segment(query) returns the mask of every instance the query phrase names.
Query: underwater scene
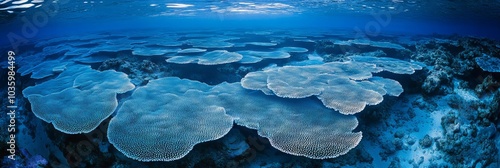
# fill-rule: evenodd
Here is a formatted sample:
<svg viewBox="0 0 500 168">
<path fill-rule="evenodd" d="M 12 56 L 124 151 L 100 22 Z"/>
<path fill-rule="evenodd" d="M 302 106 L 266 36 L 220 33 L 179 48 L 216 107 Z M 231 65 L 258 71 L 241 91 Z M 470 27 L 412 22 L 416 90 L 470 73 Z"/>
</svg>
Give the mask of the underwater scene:
<svg viewBox="0 0 500 168">
<path fill-rule="evenodd" d="M 500 0 L 489 1 L 345 0 L 247 0 L 243 1 L 229 0 L 142 0 L 0 0 L 0 93 L 2 97 L 0 121 L 0 156 L 1 168 L 85 168 L 147 168 L 337 168 L 500 168 L 500 90 Z"/>
</svg>

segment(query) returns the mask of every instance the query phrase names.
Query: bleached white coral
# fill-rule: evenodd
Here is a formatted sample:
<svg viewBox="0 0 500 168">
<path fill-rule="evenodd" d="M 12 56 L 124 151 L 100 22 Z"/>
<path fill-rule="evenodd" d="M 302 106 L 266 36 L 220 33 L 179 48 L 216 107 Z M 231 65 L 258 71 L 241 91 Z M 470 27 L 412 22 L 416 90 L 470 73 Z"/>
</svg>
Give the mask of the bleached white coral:
<svg viewBox="0 0 500 168">
<path fill-rule="evenodd" d="M 259 90 L 269 95 L 274 94 L 279 97 L 288 98 L 302 98 L 315 96 L 322 101 L 325 106 L 337 110 L 343 114 L 354 114 L 363 110 L 366 105 L 374 105 L 378 104 L 384 100 L 382 96 L 389 92 L 391 95 L 398 96 L 402 90 L 402 86 L 394 83 L 395 81 L 381 78 L 377 78 L 370 80 L 366 80 L 372 78 L 372 73 L 380 72 L 382 69 L 373 64 L 354 62 L 332 62 L 320 65 L 298 66 L 288 66 L 270 69 L 262 71 L 248 73 L 241 81 L 243 87 L 248 89 Z"/>
<path fill-rule="evenodd" d="M 423 68 L 418 64 L 401 60 L 393 58 L 385 57 L 362 56 L 350 56 L 349 58 L 356 62 L 363 62 L 367 63 L 374 64 L 378 67 L 382 68 L 385 72 L 386 71 L 397 74 L 413 74 L 416 70 L 420 70 Z"/>
<path fill-rule="evenodd" d="M 101 72 L 92 69 L 88 66 L 74 66 L 63 72 L 56 78 L 40 84 L 26 88 L 23 92 L 23 96 L 30 100 L 32 112 L 39 118 L 45 121 L 53 124 L 56 129 L 69 134 L 87 133 L 95 129 L 99 124 L 113 113 L 118 105 L 116 94 L 127 92 L 135 88 L 126 75 L 120 72 L 110 70 Z"/>
<path fill-rule="evenodd" d="M 195 63 L 203 65 L 214 65 L 230 63 L 236 62 L 242 59 L 243 57 L 242 55 L 234 52 L 229 52 L 225 50 L 216 50 L 214 51 L 208 52 L 200 56 L 175 56 L 165 60 L 168 61 L 166 62 L 181 64 Z"/>
<path fill-rule="evenodd" d="M 232 126 L 233 120 L 236 124 L 257 130 L 260 136 L 269 138 L 272 146 L 286 153 L 294 155 L 317 159 L 333 158 L 346 153 L 351 149 L 358 145 L 362 137 L 361 132 L 352 132 L 358 124 L 356 117 L 344 115 L 326 108 L 312 100 L 284 99 L 265 95 L 259 92 L 252 92 L 242 88 L 240 83 L 223 83 L 212 87 L 198 82 L 171 77 L 151 81 L 145 86 L 137 89 L 129 100 L 125 101 L 123 105 L 109 124 L 108 135 L 109 140 L 116 148 L 127 156 L 137 160 L 146 161 L 168 161 L 180 159 L 190 151 L 194 145 L 207 141 L 218 139 L 226 134 Z M 129 139 L 134 136 L 134 140 Z"/>
</svg>

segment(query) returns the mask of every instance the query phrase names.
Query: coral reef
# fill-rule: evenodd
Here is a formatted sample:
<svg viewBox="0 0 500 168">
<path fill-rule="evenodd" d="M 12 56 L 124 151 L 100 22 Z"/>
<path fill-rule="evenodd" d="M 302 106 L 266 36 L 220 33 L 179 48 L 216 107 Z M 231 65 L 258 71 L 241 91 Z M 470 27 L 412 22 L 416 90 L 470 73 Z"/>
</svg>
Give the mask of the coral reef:
<svg viewBox="0 0 500 168">
<path fill-rule="evenodd" d="M 258 130 L 261 136 L 269 138 L 272 146 L 286 153 L 313 158 L 334 158 L 344 154 L 358 144 L 361 139 L 361 132 L 354 133 L 350 132 L 357 126 L 357 119 L 352 116 L 345 116 L 330 111 L 309 101 L 296 101 L 289 103 L 280 99 L 270 99 L 266 96 L 259 93 L 249 94 L 237 83 L 231 84 L 223 83 L 212 88 L 208 85 L 192 81 L 169 77 L 150 81 L 146 86 L 141 87 L 134 92 L 131 99 L 127 100 L 110 123 L 108 134 L 109 140 L 116 148 L 127 156 L 137 160 L 146 161 L 170 161 L 182 158 L 198 143 L 217 139 L 227 134 L 232 127 L 233 119 L 236 124 Z M 146 130 L 145 124 L 154 124 L 155 131 Z M 148 108 L 136 106 L 137 102 L 146 103 Z M 307 113 L 309 117 L 298 119 L 296 117 Z M 323 116 L 324 121 L 318 121 L 314 116 Z M 137 141 L 128 140 L 130 136 L 136 137 Z M 165 137 L 162 141 L 158 141 L 158 136 Z M 171 125 L 178 125 L 175 129 L 168 127 Z M 131 116 L 136 121 L 130 124 Z M 298 140 L 305 140 L 309 143 L 303 143 Z M 329 143 L 325 143 L 328 138 Z"/>
<path fill-rule="evenodd" d="M 448 115 L 442 118 L 442 124 L 445 131 L 445 137 L 437 139 L 437 146 L 439 150 L 441 150 L 447 154 L 444 159 L 455 165 L 466 165 L 472 167 L 479 165 L 488 166 L 497 159 L 491 156 L 498 156 L 498 150 L 495 146 L 495 142 L 490 138 L 494 135 L 488 134 L 479 134 L 478 128 L 472 125 L 461 124 L 458 120 L 455 114 L 449 113 Z"/>
<path fill-rule="evenodd" d="M 318 53 L 325 59 L 325 62 L 338 61 L 344 61 L 346 57 L 356 55 L 365 55 L 367 54 L 375 56 L 387 56 L 395 58 L 407 58 L 411 53 L 411 51 L 404 47 L 398 44 L 389 42 L 374 41 L 367 39 L 354 39 L 350 40 L 320 40 L 316 42 L 315 48 Z"/>
<path fill-rule="evenodd" d="M 451 63 L 453 57 L 451 53 L 443 46 L 439 43 L 432 41 L 420 43 L 417 43 L 416 48 L 416 52 L 412 55 L 412 59 L 422 62 L 428 65 L 433 66 L 429 69 L 429 73 L 422 86 L 423 91 L 427 93 L 434 93 L 440 89 L 441 85 L 448 85 L 451 80 L 452 74 L 452 70 L 449 66 Z"/>
<path fill-rule="evenodd" d="M 222 137 L 222 141 L 225 146 L 225 152 L 226 150 L 228 156 L 232 158 L 236 157 L 241 156 L 250 149 L 250 147 L 246 141 L 245 143 L 245 139 L 242 133 L 237 129 L 232 129 L 223 139 Z"/>
<path fill-rule="evenodd" d="M 8 159 L 6 155 L 2 162 L 2 167 L 20 167 L 31 168 L 44 167 L 48 166 L 48 161 L 44 158 L 42 156 L 38 155 L 31 156 L 26 150 L 21 150 L 22 154 L 20 158 L 18 158 L 15 160 Z"/>
<path fill-rule="evenodd" d="M 421 87 L 427 93 L 432 94 L 430 93 L 435 93 L 438 91 L 442 90 L 441 87 L 444 84 L 449 84 L 452 78 L 449 73 L 448 73 L 444 70 L 435 70 L 431 72 L 424 81 Z"/>
<path fill-rule="evenodd" d="M 494 93 L 489 93 L 484 100 L 480 100 L 471 96 L 467 96 L 467 92 L 473 92 L 467 89 L 467 91 L 458 91 L 457 96 L 451 97 L 450 101 L 448 102 L 453 109 L 441 118 L 441 124 L 444 131 L 443 136 L 437 139 L 436 141 L 438 149 L 448 154 L 444 158 L 444 159 L 455 165 L 466 165 L 472 167 L 479 166 L 477 165 L 487 166 L 497 161 L 495 157 L 488 157 L 491 156 L 498 156 L 498 150 L 496 147 L 494 138 L 497 131 L 493 123 L 498 123 L 498 116 L 499 112 L 498 107 L 498 96 L 500 95 L 498 90 Z M 455 88 L 455 90 L 466 90 L 459 88 Z"/>
<path fill-rule="evenodd" d="M 495 79 L 492 75 L 487 75 L 482 81 L 482 82 L 476 85 L 475 90 L 478 95 L 481 95 L 486 94 L 490 92 L 494 92 L 496 89 L 497 91 L 500 86 L 500 82 Z"/>
<path fill-rule="evenodd" d="M 240 61 L 243 57 L 240 53 L 229 52 L 225 50 L 216 50 L 214 51 L 208 52 L 200 56 L 174 56 L 168 59 L 166 59 L 167 62 L 172 63 L 183 64 L 196 63 L 202 65 L 214 65 L 225 64 Z"/>
<path fill-rule="evenodd" d="M 148 81 L 163 76 L 169 76 L 170 71 L 168 66 L 159 65 L 149 60 L 141 60 L 122 58 L 111 58 L 113 59 L 108 59 L 101 64 L 97 69 L 102 71 L 107 70 L 115 70 L 119 72 L 125 72 L 131 80 L 135 85 L 144 85 Z"/>
<path fill-rule="evenodd" d="M 451 85 L 451 78 L 458 76 L 465 76 L 470 74 L 476 68 L 476 62 L 483 63 L 485 59 L 484 54 L 491 55 L 496 55 L 500 54 L 500 50 L 494 46 L 495 42 L 486 39 L 466 38 L 462 38 L 457 41 L 457 45 L 452 45 L 449 43 L 441 43 L 437 40 L 424 40 L 416 44 L 416 52 L 412 55 L 412 59 L 422 62 L 431 67 L 429 69 L 429 74 L 422 86 L 423 90 L 427 93 L 430 94 L 442 92 L 441 85 Z M 486 64 L 480 64 L 490 68 Z"/>
<path fill-rule="evenodd" d="M 468 38 L 462 38 L 458 40 L 459 46 L 463 47 L 463 50 L 458 53 L 453 61 L 451 66 L 454 70 L 456 74 L 463 75 L 468 75 L 475 67 L 475 58 L 485 55 L 495 56 L 500 54 L 500 49 L 494 46 L 498 43 L 490 39 Z"/>
<path fill-rule="evenodd" d="M 55 128 L 63 132 L 70 134 L 86 133 L 95 129 L 101 122 L 112 114 L 118 105 L 116 95 L 130 91 L 136 87 L 130 81 L 125 74 L 114 71 L 96 71 L 87 66 L 74 66 L 60 74 L 57 78 L 38 85 L 29 87 L 23 90 L 23 96 L 29 99 L 34 114 L 41 119 L 49 123 L 53 123 Z M 81 115 L 87 113 L 87 115 Z"/>
<path fill-rule="evenodd" d="M 366 105 L 376 105 L 383 101 L 383 95 L 387 94 L 397 96 L 403 92 L 402 87 L 397 81 L 381 78 L 371 78 L 373 73 L 379 72 L 385 70 L 395 73 L 404 74 L 410 74 L 420 67 L 411 63 L 390 58 L 379 57 L 351 57 L 355 62 L 345 62 L 341 63 L 337 62 L 326 63 L 321 65 L 299 66 L 288 66 L 277 68 L 273 68 L 263 71 L 252 72 L 246 75 L 242 80 L 242 86 L 248 89 L 256 90 L 260 90 L 266 94 L 287 98 L 302 98 L 314 96 L 321 100 L 326 107 L 337 110 L 343 114 L 354 114 L 363 110 Z"/>
<path fill-rule="evenodd" d="M 433 139 L 428 135 L 425 135 L 424 138 L 419 141 L 420 146 L 424 148 L 426 148 L 431 147 L 433 143 Z"/>
<path fill-rule="evenodd" d="M 337 34 L 275 31 L 241 33 L 228 31 L 217 37 L 209 32 L 171 32 L 157 31 L 153 37 L 149 32 L 108 33 L 59 38 L 36 42 L 31 51 L 27 51 L 16 57 L 20 66 L 17 70 L 24 97 L 19 99 L 20 115 L 19 140 L 20 152 L 15 162 L 3 157 L 2 165 L 14 167 L 64 166 L 69 167 L 344 167 L 371 167 L 375 165 L 382 167 L 498 167 L 500 146 L 500 106 L 500 97 L 497 59 L 500 49 L 496 41 L 466 37 L 415 37 L 404 43 L 393 43 L 399 36 L 384 36 L 369 40 L 356 40 L 349 36 Z M 2 132 L 0 138 L 5 139 L 8 135 Z"/>
<path fill-rule="evenodd" d="M 239 54 L 243 55 L 243 59 L 238 62 L 243 64 L 256 63 L 261 61 L 264 59 L 282 59 L 289 58 L 291 55 L 289 53 L 282 51 L 263 52 L 261 51 L 238 51 Z"/>
<path fill-rule="evenodd" d="M 485 71 L 490 72 L 500 72 L 500 58 L 493 57 L 483 54 L 483 56 L 481 57 L 476 57 L 475 60 L 478 66 Z"/>
</svg>

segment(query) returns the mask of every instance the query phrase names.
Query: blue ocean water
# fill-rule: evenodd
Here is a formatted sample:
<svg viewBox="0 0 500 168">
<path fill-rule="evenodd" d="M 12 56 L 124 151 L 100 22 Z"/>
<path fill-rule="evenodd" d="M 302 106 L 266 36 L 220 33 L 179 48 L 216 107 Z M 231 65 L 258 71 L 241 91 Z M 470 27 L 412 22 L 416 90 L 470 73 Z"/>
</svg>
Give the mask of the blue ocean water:
<svg viewBox="0 0 500 168">
<path fill-rule="evenodd" d="M 249 2 L 239 1 L 187 1 L 182 3 L 174 1 L 57 1 L 30 1 L 20 4 L 12 4 L 17 1 L 7 1 L 2 2 L 2 27 L 3 31 L 23 34 L 23 24 L 29 27 L 33 26 L 38 32 L 35 38 L 48 34 L 75 33 L 96 30 L 131 29 L 156 27 L 174 29 L 233 28 L 246 28 L 250 29 L 261 28 L 309 28 L 313 29 L 332 28 L 339 28 L 351 30 L 358 29 L 366 34 L 391 33 L 436 34 L 455 34 L 494 38 L 499 39 L 497 31 L 500 26 L 498 22 L 500 12 L 496 1 L 462 1 L 458 2 L 448 1 L 428 2 L 406 1 L 317 1 L 313 0 L 292 2 L 284 1 L 253 1 Z M 26 8 L 21 7 L 8 10 L 8 6 L 17 6 L 33 4 L 33 6 Z M 24 34 L 30 35 L 29 30 L 25 30 Z"/>
<path fill-rule="evenodd" d="M 179 1 L 167 0 L 94 0 L 0 0 L 0 26 L 1 82 L 2 108 L 0 140 L 2 167 L 500 167 L 500 90 L 500 0 L 491 1 L 341 0 L 305 0 L 301 1 L 269 0 L 228 1 L 196 0 Z"/>
</svg>

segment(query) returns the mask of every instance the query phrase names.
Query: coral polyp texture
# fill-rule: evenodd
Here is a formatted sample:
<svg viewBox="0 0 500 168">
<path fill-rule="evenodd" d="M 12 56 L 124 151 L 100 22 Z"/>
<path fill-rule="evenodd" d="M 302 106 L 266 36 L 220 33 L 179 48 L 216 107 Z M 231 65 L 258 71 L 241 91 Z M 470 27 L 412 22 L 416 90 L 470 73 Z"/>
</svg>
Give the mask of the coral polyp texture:
<svg viewBox="0 0 500 168">
<path fill-rule="evenodd" d="M 310 99 L 284 99 L 273 96 L 269 96 L 258 92 L 251 92 L 241 87 L 239 83 L 234 83 L 230 84 L 224 83 L 213 87 L 212 92 L 220 93 L 217 96 L 228 114 L 235 118 L 235 123 L 239 125 L 258 130 L 258 134 L 269 139 L 272 146 L 281 151 L 289 154 L 316 159 L 334 158 L 344 154 L 358 145 L 362 138 L 361 132 L 352 132 L 358 123 L 356 117 L 344 115 L 324 107 Z"/>
<path fill-rule="evenodd" d="M 188 49 L 183 49 L 177 52 L 178 53 L 185 53 L 183 54 L 188 53 L 200 53 L 208 51 L 206 50 L 208 49 L 194 48 L 186 48 Z"/>
<path fill-rule="evenodd" d="M 164 78 L 150 81 L 146 86 L 138 88 L 132 95 L 130 99 L 124 102 L 122 107 L 118 111 L 116 116 L 110 121 L 108 135 L 109 140 L 116 148 L 127 156 L 134 159 L 142 161 L 170 161 L 179 159 L 185 156 L 196 144 L 221 138 L 223 136 L 229 132 L 233 124 L 233 119 L 225 113 L 224 108 L 211 103 L 211 97 L 200 90 L 196 90 L 201 83 L 185 80 L 178 80 L 175 78 Z M 183 93 L 178 92 L 183 90 L 177 88 L 178 85 L 188 85 L 193 87 Z"/>
<path fill-rule="evenodd" d="M 245 44 L 249 45 L 262 46 L 270 47 L 271 46 L 276 46 L 277 44 L 278 43 L 263 42 L 249 42 Z"/>
<path fill-rule="evenodd" d="M 421 70 L 422 68 L 423 67 L 418 64 L 405 61 L 393 58 L 385 57 L 362 56 L 361 56 L 350 56 L 349 58 L 356 62 L 364 62 L 374 64 L 386 71 L 397 74 L 412 74 L 417 70 Z"/>
<path fill-rule="evenodd" d="M 238 51 L 239 54 L 243 55 L 243 59 L 239 62 L 242 63 L 253 63 L 258 62 L 264 59 L 280 59 L 289 58 L 290 56 L 290 54 L 286 52 L 280 51 L 265 52 L 263 51 Z M 249 60 L 256 60 L 254 61 L 247 61 Z"/>
<path fill-rule="evenodd" d="M 498 44 L 478 39 L 412 41 L 420 38 L 407 38 L 405 43 L 396 42 L 399 36 L 375 38 L 370 40 L 357 40 L 347 32 L 310 32 L 277 30 L 273 31 L 172 31 L 153 30 L 132 32 L 122 31 L 50 39 L 29 44 L 15 58 L 19 69 L 10 68 L 7 60 L 1 63 L 6 70 L 16 70 L 20 77 L 16 84 L 20 88 L 25 99 L 16 99 L 21 114 L 18 134 L 36 134 L 36 138 L 18 137 L 23 160 L 38 152 L 46 160 L 53 160 L 52 155 L 62 161 L 71 162 L 64 156 L 74 147 L 80 151 L 82 146 L 74 141 L 86 137 L 95 148 L 88 148 L 89 155 L 79 164 L 65 167 L 186 167 L 345 167 L 368 167 L 375 165 L 382 167 L 498 167 L 498 100 L 500 96 L 498 75 L 500 64 Z M 22 147 L 37 146 L 26 153 Z M 53 147 L 45 147 L 50 139 Z M 42 140 L 34 145 L 28 143 Z"/>
<path fill-rule="evenodd" d="M 362 137 L 361 132 L 351 132 L 358 124 L 356 117 L 343 115 L 319 105 L 310 99 L 298 100 L 288 100 L 272 96 L 268 96 L 258 92 L 251 92 L 241 87 L 241 83 L 223 83 L 206 90 L 210 86 L 193 81 L 171 77 L 151 81 L 145 86 L 134 91 L 131 98 L 123 103 L 117 114 L 110 122 L 108 132 L 108 138 L 115 147 L 129 157 L 142 161 L 168 161 L 180 159 L 186 155 L 196 144 L 217 139 L 227 134 L 232 127 L 233 121 L 239 125 L 258 130 L 259 135 L 269 138 L 272 146 L 286 153 L 317 159 L 333 158 L 346 153 L 351 149 L 358 145 Z M 130 137 L 136 137 L 131 142 Z M 319 120 L 316 116 L 323 116 Z M 178 86 L 190 86 L 181 88 Z"/>
<path fill-rule="evenodd" d="M 41 79 L 46 77 L 51 76 L 62 70 L 59 69 L 65 69 L 65 68 L 70 62 L 58 60 L 49 60 L 51 61 L 46 61 L 39 64 L 28 70 L 27 72 L 32 72 L 31 76 L 30 77 L 34 79 Z M 21 73 L 24 74 L 26 73 Z"/>
<path fill-rule="evenodd" d="M 475 60 L 478 66 L 483 70 L 489 72 L 500 72 L 500 58 L 493 57 L 483 54 L 483 56 L 481 57 L 476 57 Z"/>
<path fill-rule="evenodd" d="M 53 79 L 35 86 L 28 87 L 23 92 L 23 96 L 29 100 L 31 104 L 31 108 L 36 116 L 45 121 L 53 124 L 55 128 L 63 132 L 70 134 L 87 133 L 95 129 L 99 124 L 113 113 L 118 105 L 116 94 L 123 93 L 133 90 L 135 86 L 131 83 L 126 74 L 110 70 L 101 72 L 92 69 L 88 66 L 74 66 L 66 70 L 57 77 Z"/>
<path fill-rule="evenodd" d="M 214 51 L 208 52 L 200 56 L 175 56 L 168 59 L 166 61 L 170 63 L 182 64 L 195 63 L 202 65 L 212 65 L 225 64 L 239 61 L 244 57 L 240 54 L 232 52 L 229 52 L 225 50 L 216 50 Z"/>
<path fill-rule="evenodd" d="M 372 41 L 367 39 L 354 39 L 356 40 L 340 41 L 335 41 L 336 44 L 341 45 L 350 46 L 355 45 L 364 46 L 368 46 L 378 48 L 387 49 L 406 50 L 406 48 L 398 44 L 393 43 L 389 42 Z"/>
<path fill-rule="evenodd" d="M 35 115 L 45 121 L 53 124 L 55 128 L 63 132 L 70 134 L 87 133 L 93 130 L 105 119 L 110 116 L 119 103 L 116 100 L 116 94 L 109 92 L 104 92 L 93 90 L 84 91 L 74 88 L 70 88 L 62 91 L 45 96 L 37 95 L 30 95 L 28 98 L 32 105 L 31 107 Z M 78 99 L 74 97 L 81 97 L 84 96 L 86 97 Z"/>
<path fill-rule="evenodd" d="M 414 72 L 413 67 L 404 67 L 412 64 L 411 63 L 395 59 L 387 58 L 367 58 L 355 57 L 355 61 L 360 60 L 362 62 L 332 62 L 319 65 L 297 66 L 288 66 L 270 69 L 262 71 L 248 73 L 241 81 L 244 88 L 255 90 L 259 90 L 269 95 L 274 94 L 279 97 L 288 98 L 304 98 L 312 96 L 316 96 L 327 107 L 338 111 L 343 114 L 354 114 L 362 111 L 366 105 L 375 105 L 383 102 L 383 95 L 388 94 L 392 96 L 399 96 L 403 90 L 401 85 L 396 81 L 380 77 L 372 78 L 372 73 L 377 73 L 383 70 L 405 74 L 410 74 Z"/>
<path fill-rule="evenodd" d="M 290 53 L 301 53 L 308 52 L 309 50 L 305 48 L 299 47 L 282 47 L 284 48 L 280 48 L 279 51 L 282 51 Z"/>
</svg>

